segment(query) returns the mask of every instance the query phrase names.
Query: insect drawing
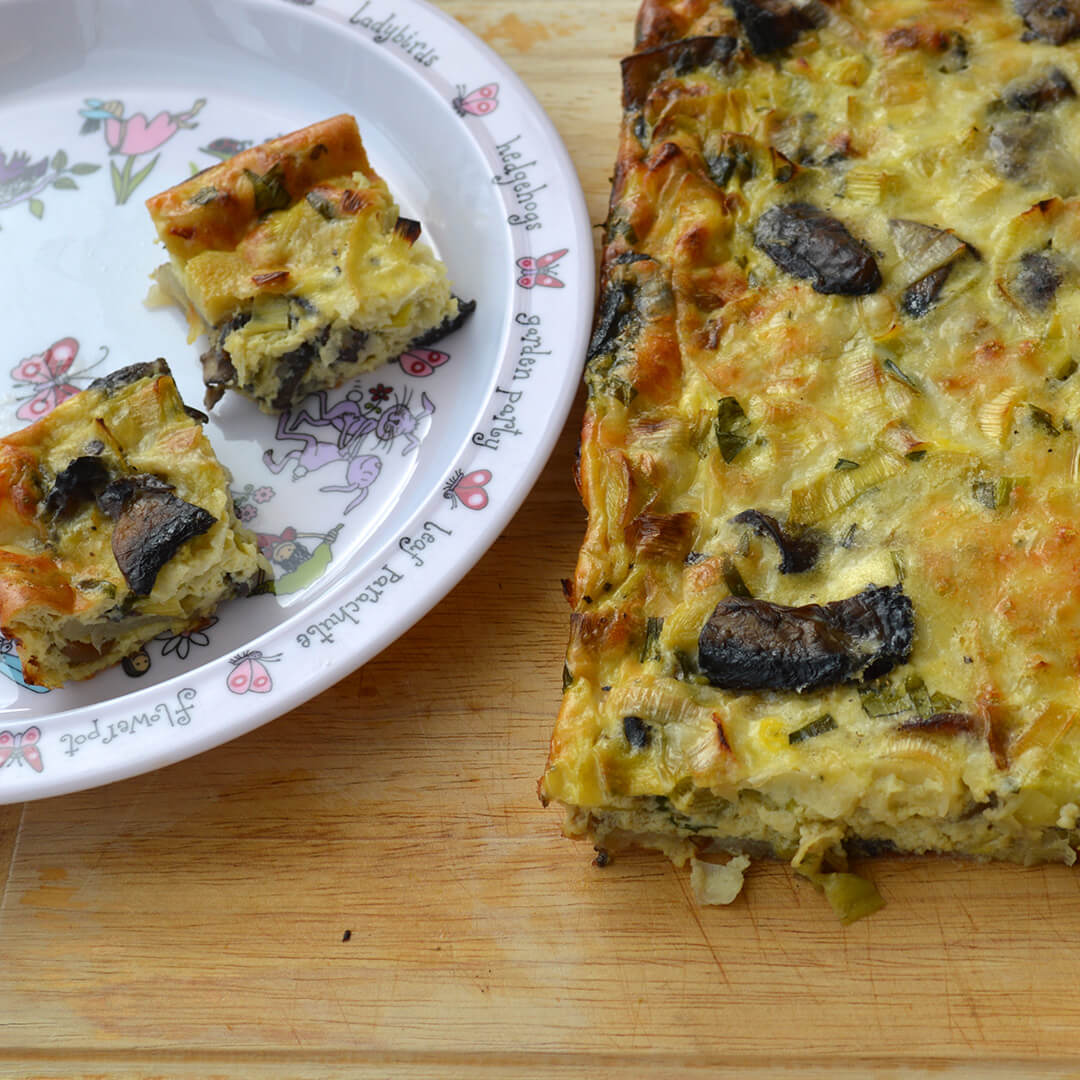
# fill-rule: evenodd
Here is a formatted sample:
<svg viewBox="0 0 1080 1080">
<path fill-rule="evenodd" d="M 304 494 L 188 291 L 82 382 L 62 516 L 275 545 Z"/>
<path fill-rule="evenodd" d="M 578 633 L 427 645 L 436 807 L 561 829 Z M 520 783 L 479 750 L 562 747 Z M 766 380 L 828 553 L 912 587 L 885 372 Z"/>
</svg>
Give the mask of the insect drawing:
<svg viewBox="0 0 1080 1080">
<path fill-rule="evenodd" d="M 486 116 L 493 112 L 498 106 L 498 83 L 489 83 L 467 93 L 464 83 L 457 87 L 458 93 L 451 103 L 456 113 L 462 117 L 469 115 L 480 117 Z"/>
<path fill-rule="evenodd" d="M 528 256 L 518 259 L 516 264 L 523 273 L 517 280 L 517 285 L 530 290 L 534 287 L 563 288 L 564 284 L 555 274 L 556 266 L 559 260 L 568 253 L 568 249 L 562 249 L 535 258 Z"/>
<path fill-rule="evenodd" d="M 273 688 L 272 678 L 265 664 L 281 660 L 281 653 L 269 657 L 258 650 L 249 650 L 229 659 L 233 669 L 227 677 L 226 684 L 229 690 L 235 694 L 255 693 L 262 694 L 270 692 Z"/>
<path fill-rule="evenodd" d="M 449 354 L 438 350 L 424 349 L 415 349 L 403 353 L 398 359 L 402 370 L 407 374 L 417 377 L 425 377 L 431 375 L 435 369 L 447 363 L 451 358 Z"/>
<path fill-rule="evenodd" d="M 38 745 L 41 735 L 40 728 L 32 726 L 17 734 L 7 730 L 0 731 L 0 767 L 9 766 L 15 762 L 28 764 L 33 770 L 40 773 L 43 768 L 43 761 Z"/>
<path fill-rule="evenodd" d="M 21 662 L 15 652 L 15 644 L 10 638 L 0 637 L 0 672 L 17 685 L 35 693 L 49 693 L 48 688 L 25 683 Z"/>
<path fill-rule="evenodd" d="M 22 421 L 33 421 L 40 418 L 81 389 L 75 382 L 87 379 L 86 373 L 99 365 L 108 357 L 109 349 L 102 345 L 102 356 L 91 365 L 78 371 L 71 370 L 79 349 L 79 341 L 70 337 L 64 337 L 55 342 L 41 353 L 23 359 L 10 371 L 18 392 L 22 391 L 16 415 Z"/>
<path fill-rule="evenodd" d="M 492 478 L 492 473 L 486 469 L 477 469 L 465 475 L 462 470 L 456 470 L 450 477 L 443 489 L 443 496 L 451 500 L 452 508 L 460 503 L 468 509 L 478 511 L 483 509 L 488 505 L 489 497 L 484 489 Z"/>
</svg>

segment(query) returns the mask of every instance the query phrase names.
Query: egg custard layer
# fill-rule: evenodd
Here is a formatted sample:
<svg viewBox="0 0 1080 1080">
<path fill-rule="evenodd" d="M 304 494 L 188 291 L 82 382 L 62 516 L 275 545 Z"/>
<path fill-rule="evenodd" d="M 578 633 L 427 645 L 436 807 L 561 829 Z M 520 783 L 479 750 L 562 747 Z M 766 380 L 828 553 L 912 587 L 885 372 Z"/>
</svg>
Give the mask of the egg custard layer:
<svg viewBox="0 0 1080 1080">
<path fill-rule="evenodd" d="M 623 120 L 603 257 L 602 290 L 586 373 L 589 391 L 577 478 L 589 522 L 569 594 L 573 610 L 562 703 L 539 792 L 567 808 L 566 830 L 609 848 L 634 841 L 683 858 L 715 850 L 786 858 L 831 890 L 850 853 L 941 851 L 1020 861 L 1073 861 L 1080 838 L 1080 295 L 1080 4 L 1021 0 L 895 0 L 788 3 L 781 0 L 644 0 L 635 53 L 623 62 Z M 694 860 L 704 893 L 731 900 L 745 858 L 720 868 Z"/>
<path fill-rule="evenodd" d="M 185 309 L 193 334 L 208 332 L 211 344 L 202 357 L 209 407 L 230 387 L 252 398 L 266 413 L 284 410 L 316 390 L 329 388 L 393 359 L 411 346 L 431 343 L 459 326 L 476 306 L 452 296 L 445 268 L 420 237 L 421 223 L 402 217 L 385 183 L 370 166 L 353 117 L 341 115 L 244 151 L 147 201 L 147 207 L 171 259 L 154 276 L 165 295 Z"/>
<path fill-rule="evenodd" d="M 0 439 L 0 631 L 15 642 L 27 683 L 52 687 L 88 677 L 130 655 L 160 633 L 176 634 L 204 625 L 221 601 L 256 589 L 270 572 L 252 533 L 235 517 L 228 476 L 202 431 L 203 415 L 185 408 L 164 360 L 124 368 L 96 381 L 24 430 Z"/>
</svg>

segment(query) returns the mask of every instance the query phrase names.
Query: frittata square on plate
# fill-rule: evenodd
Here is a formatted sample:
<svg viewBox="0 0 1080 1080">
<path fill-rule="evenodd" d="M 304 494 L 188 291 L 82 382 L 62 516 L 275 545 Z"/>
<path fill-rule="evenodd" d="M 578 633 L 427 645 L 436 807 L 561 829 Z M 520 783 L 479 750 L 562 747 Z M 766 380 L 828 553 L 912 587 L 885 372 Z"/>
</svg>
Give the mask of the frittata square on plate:
<svg viewBox="0 0 1080 1080">
<path fill-rule="evenodd" d="M 201 355 L 209 407 L 230 387 L 252 398 L 265 412 L 281 412 L 316 390 L 330 388 L 391 360 L 409 348 L 432 343 L 458 327 L 476 306 L 452 295 L 445 268 L 420 238 L 421 223 L 400 216 L 388 187 L 370 166 L 353 116 L 340 115 L 247 150 L 146 201 L 170 260 L 154 275 L 163 292 L 186 312 L 193 334 L 208 332 L 211 346 Z"/>
<path fill-rule="evenodd" d="M 235 516 L 225 468 L 218 462 L 201 426 L 206 417 L 184 406 L 164 360 L 127 367 L 94 382 L 30 426 L 0 440 L 0 630 L 15 641 L 27 683 L 51 687 L 90 676 L 124 658 L 161 632 L 178 633 L 201 625 L 224 599 L 254 590 L 270 572 L 253 535 Z"/>
<path fill-rule="evenodd" d="M 644 0 L 635 52 L 622 63 L 624 115 L 603 256 L 602 291 L 585 375 L 589 390 L 577 477 L 589 522 L 569 594 L 573 608 L 562 704 L 539 792 L 566 807 L 566 830 L 608 848 L 636 842 L 691 859 L 703 897 L 733 899 L 748 855 L 786 858 L 823 887 L 847 919 L 874 908 L 877 896 L 845 872 L 848 854 L 939 851 L 1022 861 L 1075 860 L 1080 809 L 1080 290 L 1080 5 L 1036 0 L 830 0 Z"/>
</svg>

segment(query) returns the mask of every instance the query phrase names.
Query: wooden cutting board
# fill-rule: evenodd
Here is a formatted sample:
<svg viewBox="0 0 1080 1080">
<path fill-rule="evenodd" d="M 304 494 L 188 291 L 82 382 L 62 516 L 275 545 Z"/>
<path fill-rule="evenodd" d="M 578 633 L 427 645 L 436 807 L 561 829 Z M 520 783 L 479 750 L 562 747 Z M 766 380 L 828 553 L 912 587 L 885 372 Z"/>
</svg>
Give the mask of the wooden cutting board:
<svg viewBox="0 0 1080 1080">
<path fill-rule="evenodd" d="M 814 890 L 780 865 L 754 866 L 743 895 L 728 909 L 698 909 L 690 899 L 687 877 L 656 855 L 626 856 L 599 870 L 588 847 L 560 838 L 557 812 L 540 808 L 534 793 L 558 701 L 567 616 L 558 581 L 571 571 L 585 520 L 570 479 L 581 401 L 537 487 L 500 540 L 435 612 L 374 661 L 297 711 L 227 746 L 160 772 L 84 794 L 0 809 L 0 1076 L 212 1077 L 587 1078 L 942 1076 L 999 1077 L 1080 1075 L 1080 873 L 1060 867 L 983 866 L 945 859 L 881 860 L 870 870 L 889 906 L 870 919 L 843 929 Z M 496 48 L 531 86 L 563 134 L 581 176 L 595 223 L 604 217 L 618 118 L 618 58 L 631 44 L 635 0 L 442 0 L 441 5 Z"/>
</svg>

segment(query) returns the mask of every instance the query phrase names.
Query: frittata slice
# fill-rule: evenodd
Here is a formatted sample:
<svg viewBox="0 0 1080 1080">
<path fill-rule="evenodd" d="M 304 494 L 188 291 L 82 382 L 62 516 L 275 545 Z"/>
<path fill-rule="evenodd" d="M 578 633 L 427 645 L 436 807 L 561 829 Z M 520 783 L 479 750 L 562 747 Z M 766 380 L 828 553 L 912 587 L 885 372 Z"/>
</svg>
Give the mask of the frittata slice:
<svg viewBox="0 0 1080 1080">
<path fill-rule="evenodd" d="M 224 599 L 251 592 L 270 572 L 253 535 L 235 516 L 227 475 L 202 431 L 203 415 L 185 408 L 164 360 L 127 367 L 93 383 L 26 429 L 0 439 L 0 632 L 14 640 L 27 683 L 51 687 L 88 677 L 124 658 L 161 632 L 179 633 L 202 625 Z"/>
<path fill-rule="evenodd" d="M 314 391 L 329 388 L 395 358 L 411 346 L 432 343 L 458 327 L 476 306 L 453 296 L 444 266 L 420 239 L 421 223 L 402 217 L 386 185 L 369 164 L 354 117 L 340 115 L 245 151 L 146 201 L 170 260 L 155 275 L 165 294 L 185 310 L 194 334 L 207 331 L 211 346 L 201 355 L 209 408 L 231 387 L 252 398 L 265 412 L 281 412 Z"/>
<path fill-rule="evenodd" d="M 850 918 L 877 902 L 842 873 L 849 853 L 940 851 L 1021 861 L 1074 861 L 1080 837 L 1080 319 L 1080 6 L 1027 0 L 831 0 L 644 0 L 635 53 L 623 62 L 624 116 L 604 251 L 601 296 L 587 367 L 588 396 L 577 476 L 589 523 L 569 593 L 573 608 L 564 695 L 539 793 L 567 808 L 566 830 L 608 848 L 632 842 L 695 858 L 695 880 L 722 900 L 734 897 L 745 859 L 715 870 L 710 851 L 779 856 L 816 877 Z"/>
</svg>

